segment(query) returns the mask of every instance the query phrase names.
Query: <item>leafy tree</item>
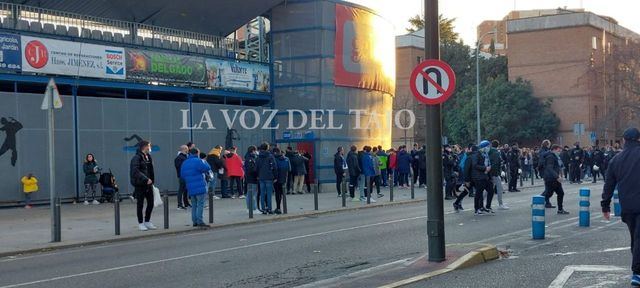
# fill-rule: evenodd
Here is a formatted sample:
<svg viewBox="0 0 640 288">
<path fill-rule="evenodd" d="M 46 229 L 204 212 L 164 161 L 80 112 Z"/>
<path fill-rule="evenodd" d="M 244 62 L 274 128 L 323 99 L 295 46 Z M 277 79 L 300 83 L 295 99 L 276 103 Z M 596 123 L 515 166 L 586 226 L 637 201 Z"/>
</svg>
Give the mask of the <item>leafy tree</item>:
<svg viewBox="0 0 640 288">
<path fill-rule="evenodd" d="M 459 38 L 459 34 L 454 31 L 454 26 L 455 18 L 451 18 L 451 19 L 443 17 L 443 15 L 439 15 L 440 38 L 442 42 L 456 42 Z M 415 15 L 408 20 L 411 27 L 405 29 L 410 33 L 412 33 L 424 28 L 424 16 L 419 15 Z"/>
<path fill-rule="evenodd" d="M 484 139 L 496 139 L 506 143 L 516 142 L 527 143 L 537 143 L 542 139 L 554 137 L 560 121 L 550 109 L 550 102 L 542 102 L 533 96 L 532 88 L 529 82 L 519 79 L 514 82 L 509 82 L 505 75 L 500 75 L 495 78 L 488 78 L 481 89 L 481 133 Z M 444 112 L 445 119 L 444 123 L 450 139 L 455 143 L 476 143 L 476 118 L 475 87 L 468 86 L 454 96 L 456 100 Z"/>
</svg>

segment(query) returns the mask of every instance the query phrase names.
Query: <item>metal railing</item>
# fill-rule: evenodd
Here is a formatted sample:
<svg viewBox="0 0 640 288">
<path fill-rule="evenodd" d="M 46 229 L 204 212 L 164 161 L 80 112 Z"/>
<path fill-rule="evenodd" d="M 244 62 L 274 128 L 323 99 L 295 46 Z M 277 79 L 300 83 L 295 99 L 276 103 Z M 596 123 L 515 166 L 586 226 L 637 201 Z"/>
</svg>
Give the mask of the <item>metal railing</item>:
<svg viewBox="0 0 640 288">
<path fill-rule="evenodd" d="M 236 39 L 164 27 L 92 16 L 11 3 L 0 3 L 0 18 L 5 28 L 21 29 L 19 23 L 22 19 L 30 23 L 51 24 L 56 28 L 60 25 L 64 26 L 64 30 L 74 27 L 78 32 L 77 37 L 95 39 L 91 32 L 98 30 L 100 35 L 105 32 L 122 35 L 121 41 L 106 41 L 165 48 L 156 44 L 170 42 L 170 49 L 188 51 L 189 46 L 199 46 L 219 56 L 223 49 L 226 57 L 229 52 L 235 55 L 247 55 Z M 52 33 L 57 34 L 57 31 Z"/>
</svg>

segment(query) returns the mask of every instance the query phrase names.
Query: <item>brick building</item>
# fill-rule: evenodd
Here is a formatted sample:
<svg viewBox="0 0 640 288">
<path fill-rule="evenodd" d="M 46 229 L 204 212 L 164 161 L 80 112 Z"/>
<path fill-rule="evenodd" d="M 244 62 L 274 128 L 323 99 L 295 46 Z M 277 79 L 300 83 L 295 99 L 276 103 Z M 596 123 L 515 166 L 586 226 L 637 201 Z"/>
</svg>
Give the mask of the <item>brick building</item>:
<svg viewBox="0 0 640 288">
<path fill-rule="evenodd" d="M 490 51 L 491 42 L 493 41 L 495 50 L 494 53 L 498 55 L 506 55 L 508 46 L 507 27 L 507 21 L 511 20 L 550 15 L 554 15 L 579 12 L 584 12 L 584 9 L 563 9 L 560 8 L 556 9 L 546 9 L 528 10 L 512 11 L 505 16 L 502 20 L 486 20 L 477 26 L 477 39 L 490 32 L 495 31 L 495 34 L 489 34 L 481 39 L 480 40 L 481 45 L 480 47 L 481 51 L 489 53 Z"/>
<path fill-rule="evenodd" d="M 611 82 L 603 80 L 605 73 L 600 72 L 599 67 L 605 67 L 605 63 L 615 52 L 611 47 L 623 45 L 628 41 L 640 39 L 639 35 L 617 24 L 614 19 L 587 12 L 576 12 L 519 19 L 507 21 L 508 55 L 509 78 L 513 81 L 519 77 L 532 82 L 534 97 L 552 101 L 551 108 L 561 120 L 557 142 L 567 145 L 579 141 L 584 145 L 604 144 L 620 139 L 621 134 L 628 122 L 623 121 L 624 115 L 609 115 L 624 92 Z M 615 121 L 605 121 L 613 117 Z"/>
</svg>

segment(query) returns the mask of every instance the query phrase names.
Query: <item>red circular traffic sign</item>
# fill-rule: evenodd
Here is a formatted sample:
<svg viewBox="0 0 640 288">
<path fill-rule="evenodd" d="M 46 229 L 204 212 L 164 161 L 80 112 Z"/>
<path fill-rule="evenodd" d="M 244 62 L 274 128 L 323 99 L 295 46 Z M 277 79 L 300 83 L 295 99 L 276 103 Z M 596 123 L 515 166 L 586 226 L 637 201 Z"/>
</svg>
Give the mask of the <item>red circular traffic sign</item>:
<svg viewBox="0 0 640 288">
<path fill-rule="evenodd" d="M 419 101 L 428 105 L 436 105 L 444 102 L 455 92 L 455 74 L 452 68 L 445 62 L 438 60 L 430 59 L 422 62 L 415 67 L 410 77 L 410 88 L 415 98 Z"/>
</svg>

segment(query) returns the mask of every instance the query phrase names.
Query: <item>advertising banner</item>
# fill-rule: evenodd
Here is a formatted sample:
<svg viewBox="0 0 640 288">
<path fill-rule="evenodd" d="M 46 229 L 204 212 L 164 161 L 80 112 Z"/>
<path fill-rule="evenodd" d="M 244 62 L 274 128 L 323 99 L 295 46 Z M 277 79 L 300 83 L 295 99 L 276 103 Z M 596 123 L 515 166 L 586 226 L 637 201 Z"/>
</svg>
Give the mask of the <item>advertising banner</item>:
<svg viewBox="0 0 640 288">
<path fill-rule="evenodd" d="M 260 64 L 238 62 L 234 61 L 215 59 L 206 59 L 207 69 L 207 87 L 217 89 L 232 89 L 259 92 L 269 92 L 270 87 L 269 66 Z"/>
<path fill-rule="evenodd" d="M 270 92 L 270 75 L 269 66 L 255 63 L 247 63 L 216 59 L 206 59 L 207 79 L 207 84 L 209 88 L 231 89 L 258 92 Z"/>
<path fill-rule="evenodd" d="M 334 79 L 335 85 L 361 88 L 381 91 L 395 94 L 395 39 L 392 25 L 379 16 L 362 9 L 336 4 L 336 26 Z"/>
<path fill-rule="evenodd" d="M 21 55 L 20 36 L 16 35 L 0 33 L 0 71 L 20 71 L 22 66 Z"/>
<path fill-rule="evenodd" d="M 127 49 L 126 58 L 127 79 L 149 82 L 158 82 L 174 84 L 185 84 L 197 86 L 206 86 L 206 71 L 204 62 L 204 58 L 174 54 L 132 49 Z"/>
<path fill-rule="evenodd" d="M 87 77 L 115 79 L 126 79 L 126 74 L 124 56 L 124 48 L 98 45 L 76 42 L 55 40 L 44 38 L 38 38 L 26 36 L 21 36 L 22 59 L 22 71 L 27 72 Z"/>
</svg>

